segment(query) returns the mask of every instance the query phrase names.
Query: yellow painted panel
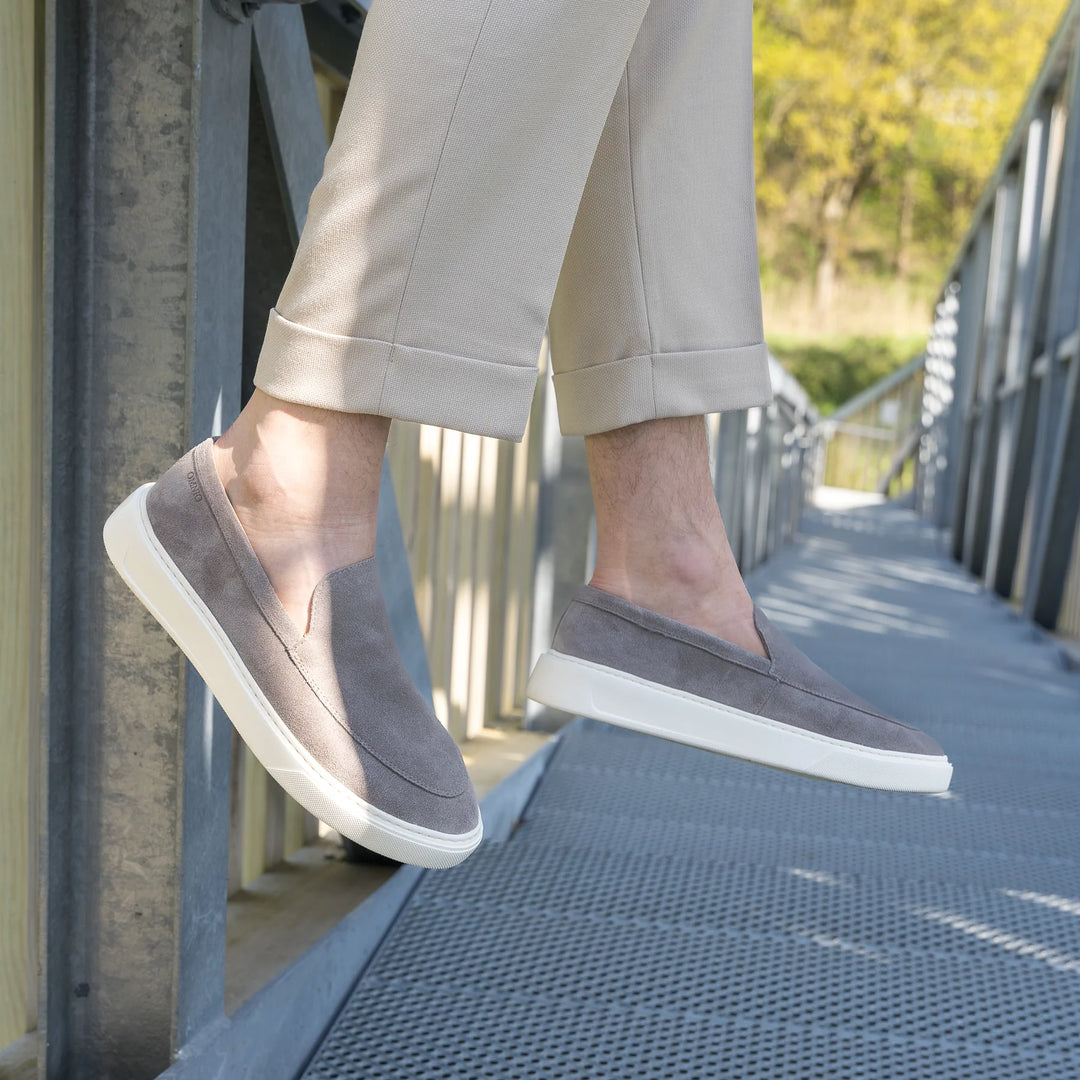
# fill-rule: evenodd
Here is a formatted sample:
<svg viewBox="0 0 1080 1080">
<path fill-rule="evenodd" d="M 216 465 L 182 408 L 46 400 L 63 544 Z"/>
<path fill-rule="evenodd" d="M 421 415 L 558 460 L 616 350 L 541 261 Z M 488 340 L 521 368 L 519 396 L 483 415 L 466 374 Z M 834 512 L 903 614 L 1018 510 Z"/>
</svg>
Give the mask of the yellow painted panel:
<svg viewBox="0 0 1080 1080">
<path fill-rule="evenodd" d="M 40 51 L 41 3 L 8 3 L 0 6 L 0 209 L 0 539 L 0 746 L 0 838 L 0 1047 L 18 1038 L 34 1025 L 32 943 L 31 869 L 37 861 L 32 846 L 37 830 L 31 808 L 32 730 L 36 733 L 40 573 L 40 289 L 40 265 L 41 56 Z"/>
</svg>

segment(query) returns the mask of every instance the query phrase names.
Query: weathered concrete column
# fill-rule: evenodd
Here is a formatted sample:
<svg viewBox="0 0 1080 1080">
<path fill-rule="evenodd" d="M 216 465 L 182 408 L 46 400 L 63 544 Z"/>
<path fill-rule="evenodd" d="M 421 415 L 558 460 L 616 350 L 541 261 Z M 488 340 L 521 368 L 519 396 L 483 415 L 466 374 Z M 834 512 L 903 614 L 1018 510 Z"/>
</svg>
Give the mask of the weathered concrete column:
<svg viewBox="0 0 1080 1080">
<path fill-rule="evenodd" d="M 45 476 L 49 479 L 48 658 L 45 751 L 48 796 L 43 888 L 42 1076 L 61 1078 L 145 1078 L 162 1071 L 191 1034 L 222 1015 L 229 739 L 227 724 L 192 670 L 107 564 L 100 533 L 107 513 L 138 484 L 154 478 L 189 446 L 229 421 L 239 407 L 247 137 L 251 28 L 225 19 L 209 2 L 150 6 L 133 0 L 50 0 L 46 37 L 46 350 L 50 378 Z"/>
</svg>

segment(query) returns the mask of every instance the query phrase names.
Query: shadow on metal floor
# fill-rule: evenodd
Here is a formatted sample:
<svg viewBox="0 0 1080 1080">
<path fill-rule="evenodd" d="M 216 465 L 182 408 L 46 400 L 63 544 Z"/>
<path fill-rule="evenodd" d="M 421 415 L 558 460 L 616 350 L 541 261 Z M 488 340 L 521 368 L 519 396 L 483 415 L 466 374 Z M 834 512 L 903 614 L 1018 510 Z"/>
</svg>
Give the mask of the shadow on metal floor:
<svg viewBox="0 0 1080 1080">
<path fill-rule="evenodd" d="M 584 721 L 564 732 L 514 832 L 505 842 L 487 843 L 458 869 L 424 873 L 305 1073 L 306 1078 L 446 1078 L 628 1080 L 677 1077 L 776 1080 L 830 1077 L 872 1080 L 1076 1080 L 1080 1075 L 1080 676 L 1067 670 L 1057 647 L 946 559 L 942 537 L 907 510 L 885 505 L 855 512 L 806 515 L 802 537 L 751 578 L 751 591 L 774 620 L 817 661 L 874 703 L 936 735 L 955 763 L 953 790 L 941 797 L 878 793 L 800 778 Z"/>
</svg>

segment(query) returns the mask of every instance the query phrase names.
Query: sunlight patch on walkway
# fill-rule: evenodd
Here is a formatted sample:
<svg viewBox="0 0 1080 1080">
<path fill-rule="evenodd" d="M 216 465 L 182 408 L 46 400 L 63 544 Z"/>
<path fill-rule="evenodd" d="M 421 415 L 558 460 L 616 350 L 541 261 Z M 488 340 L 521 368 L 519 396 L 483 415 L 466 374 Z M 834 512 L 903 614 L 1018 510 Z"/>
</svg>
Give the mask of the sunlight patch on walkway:
<svg viewBox="0 0 1080 1080">
<path fill-rule="evenodd" d="M 1060 970 L 1071 972 L 1080 972 L 1080 958 L 1039 942 L 1030 941 L 1001 928 L 973 920 L 962 915 L 934 908 L 912 908 L 912 913 L 935 923 L 952 928 L 977 939 L 1000 947 L 1008 952 L 1038 960 Z"/>
<path fill-rule="evenodd" d="M 1043 894 L 1028 890 L 1005 889 L 1001 891 L 1009 897 L 1042 905 L 1072 915 L 1080 916 L 1080 900 L 1049 894 Z"/>
</svg>

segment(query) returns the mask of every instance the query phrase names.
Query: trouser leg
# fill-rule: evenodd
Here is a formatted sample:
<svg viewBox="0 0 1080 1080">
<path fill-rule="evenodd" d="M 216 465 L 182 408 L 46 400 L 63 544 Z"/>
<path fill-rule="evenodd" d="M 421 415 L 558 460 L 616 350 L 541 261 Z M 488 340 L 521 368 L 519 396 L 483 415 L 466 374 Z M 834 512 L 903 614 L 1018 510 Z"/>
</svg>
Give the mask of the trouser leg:
<svg viewBox="0 0 1080 1080">
<path fill-rule="evenodd" d="M 536 379 L 537 358 L 561 266 L 593 157 L 649 0 L 373 0 L 339 123 L 312 198 L 296 257 L 270 316 L 254 382 L 272 396 L 341 411 L 375 413 L 519 440 L 523 432 Z"/>
<path fill-rule="evenodd" d="M 650 419 L 742 408 L 768 403 L 772 396 L 762 326 L 755 213 L 751 49 L 751 0 L 652 0 L 631 52 L 595 153 L 559 278 L 548 325 L 560 421 L 565 434 L 592 434 Z"/>
</svg>

